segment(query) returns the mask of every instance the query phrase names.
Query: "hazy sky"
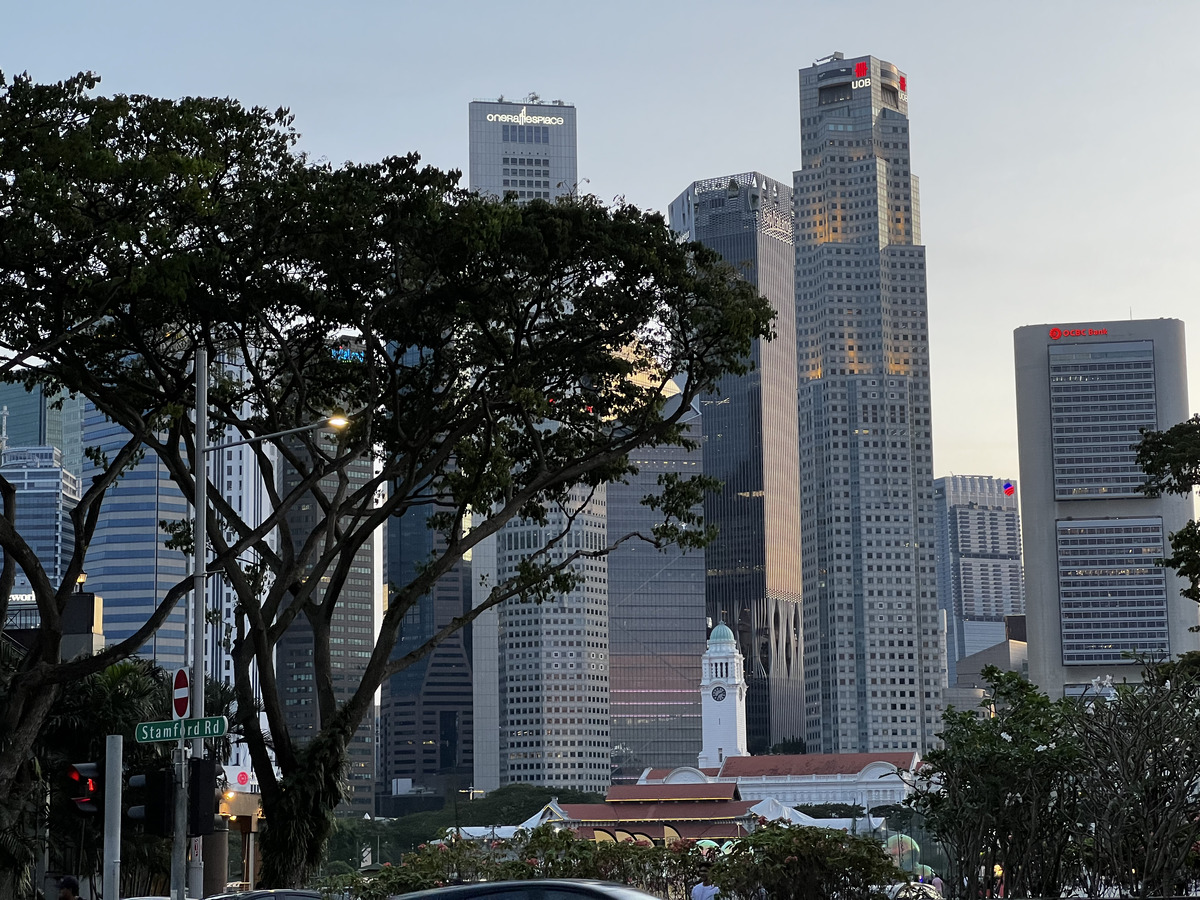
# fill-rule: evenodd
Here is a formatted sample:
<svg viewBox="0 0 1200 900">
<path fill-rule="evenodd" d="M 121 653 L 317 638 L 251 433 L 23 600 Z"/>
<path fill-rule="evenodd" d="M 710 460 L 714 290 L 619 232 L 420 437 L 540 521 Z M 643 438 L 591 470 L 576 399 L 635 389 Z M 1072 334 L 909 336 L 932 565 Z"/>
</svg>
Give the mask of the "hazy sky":
<svg viewBox="0 0 1200 900">
<path fill-rule="evenodd" d="M 103 92 L 233 96 L 246 103 L 292 108 L 307 153 L 341 163 L 418 150 L 429 164 L 467 168 L 467 104 L 473 98 L 520 97 L 532 91 L 578 105 L 580 173 L 595 194 L 661 209 L 693 180 L 755 169 L 788 183 L 799 160 L 797 70 L 836 50 L 890 60 L 908 73 L 913 171 L 921 178 L 923 240 L 927 245 L 936 473 L 1017 475 L 1011 330 L 1022 324 L 1178 316 L 1191 326 L 1191 409 L 1200 406 L 1200 180 L 1194 160 L 1200 150 L 1200 106 L 1196 94 L 1200 3 L 1194 2 L 808 2 L 502 2 L 307 2 L 26 2 L 9 1 L 0 28 L 0 69 L 51 82 L 88 68 L 102 75 Z"/>
</svg>

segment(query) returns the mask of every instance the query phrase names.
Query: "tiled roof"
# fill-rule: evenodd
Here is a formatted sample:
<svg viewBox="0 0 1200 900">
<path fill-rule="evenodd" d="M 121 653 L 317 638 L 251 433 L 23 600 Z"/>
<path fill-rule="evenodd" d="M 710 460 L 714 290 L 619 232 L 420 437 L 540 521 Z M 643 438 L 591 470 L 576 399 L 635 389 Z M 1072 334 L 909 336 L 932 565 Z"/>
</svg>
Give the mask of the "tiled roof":
<svg viewBox="0 0 1200 900">
<path fill-rule="evenodd" d="M 737 799 L 738 795 L 736 783 L 730 782 L 716 783 L 642 784 L 613 785 L 605 796 L 606 803 L 621 803 L 667 801 L 727 801 Z"/>
<path fill-rule="evenodd" d="M 559 804 L 568 819 L 589 825 L 597 825 L 605 823 L 626 823 L 631 827 L 636 823 L 673 823 L 727 820 L 746 816 L 750 808 L 760 801 L 731 800 L 727 801 L 704 801 L 628 804 Z"/>
<path fill-rule="evenodd" d="M 913 765 L 915 753 L 898 753 L 809 754 L 748 757 L 729 757 L 725 761 L 720 774 L 722 778 L 741 777 L 846 775 L 857 774 L 872 763 L 884 762 L 906 771 Z"/>
</svg>

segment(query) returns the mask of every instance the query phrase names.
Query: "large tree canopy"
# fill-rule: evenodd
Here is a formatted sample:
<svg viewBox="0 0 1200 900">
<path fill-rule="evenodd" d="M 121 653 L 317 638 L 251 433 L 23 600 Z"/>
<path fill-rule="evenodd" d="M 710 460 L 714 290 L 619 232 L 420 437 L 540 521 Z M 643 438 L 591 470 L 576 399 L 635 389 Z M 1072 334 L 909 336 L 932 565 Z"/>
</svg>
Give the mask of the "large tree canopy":
<svg viewBox="0 0 1200 900">
<path fill-rule="evenodd" d="M 390 658 L 406 611 L 471 549 L 514 517 L 571 523 L 588 491 L 633 472 L 628 454 L 641 445 L 687 443 L 680 418 L 728 372 L 744 372 L 752 341 L 768 334 L 772 312 L 766 302 L 709 249 L 677 241 L 659 215 L 581 197 L 525 205 L 479 197 L 458 188 L 458 174 L 419 167 L 416 155 L 334 167 L 297 154 L 290 116 L 223 100 L 92 96 L 95 78 L 82 76 L 50 87 L 20 77 L 0 90 L 0 209 L 6 228 L 0 251 L 0 344 L 12 358 L 7 376 L 82 395 L 132 435 L 127 458 L 109 461 L 118 472 L 143 449 L 158 456 L 187 496 L 194 496 L 193 357 L 203 345 L 213 360 L 209 401 L 213 433 L 251 438 L 317 422 L 336 408 L 352 413 L 352 426 L 335 440 L 315 431 L 254 443 L 272 509 L 263 521 L 246 520 L 218 490 L 209 491 L 210 571 L 222 575 L 238 596 L 234 651 L 240 709 L 254 709 L 253 669 L 258 670 L 268 735 L 252 714 L 242 723 L 260 779 L 270 828 L 263 847 L 269 883 L 295 883 L 320 856 L 350 737 L 383 679 L 429 653 L 438 640 L 508 598 L 542 599 L 573 584 L 581 557 L 606 553 L 553 540 L 479 606 L 397 661 Z M 413 510 L 426 510 L 440 547 L 409 583 L 394 584 L 362 681 L 349 700 L 338 701 L 330 675 L 330 626 L 357 551 L 387 520 Z M 288 734 L 274 676 L 274 647 L 298 616 L 312 631 L 320 732 L 303 748 Z M 651 533 L 609 538 L 698 545 L 709 536 L 694 513 L 703 482 L 667 478 L 649 503 L 663 519 Z M 23 566 L 19 536 L 0 523 L 0 546 Z M 314 519 L 297 533 L 288 513 L 310 503 Z M 682 389 L 668 406 L 664 389 L 675 379 Z M 283 777 L 273 775 L 268 746 Z"/>
</svg>

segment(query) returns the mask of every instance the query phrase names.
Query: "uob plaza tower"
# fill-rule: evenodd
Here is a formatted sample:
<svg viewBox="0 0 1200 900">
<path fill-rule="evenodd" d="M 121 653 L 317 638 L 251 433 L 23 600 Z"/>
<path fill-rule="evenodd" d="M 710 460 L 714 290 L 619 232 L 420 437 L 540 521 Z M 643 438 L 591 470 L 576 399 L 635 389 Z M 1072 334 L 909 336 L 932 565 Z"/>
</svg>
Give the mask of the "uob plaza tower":
<svg viewBox="0 0 1200 900">
<path fill-rule="evenodd" d="M 918 179 L 911 173 L 907 75 L 890 63 L 868 56 L 848 60 L 836 54 L 800 72 L 802 168 L 794 174 L 798 399 L 801 460 L 805 701 L 805 736 L 810 752 L 861 752 L 928 748 L 939 726 L 945 678 L 945 649 L 939 625 L 936 585 L 925 248 L 921 246 Z"/>
</svg>

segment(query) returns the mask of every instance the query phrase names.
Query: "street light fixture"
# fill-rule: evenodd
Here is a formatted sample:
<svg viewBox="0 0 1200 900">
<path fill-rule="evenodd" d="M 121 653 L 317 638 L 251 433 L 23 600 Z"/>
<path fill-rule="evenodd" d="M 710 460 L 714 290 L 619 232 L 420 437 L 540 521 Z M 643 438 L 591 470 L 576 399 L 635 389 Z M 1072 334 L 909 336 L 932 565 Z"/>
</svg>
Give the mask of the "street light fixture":
<svg viewBox="0 0 1200 900">
<path fill-rule="evenodd" d="M 195 352 L 195 494 L 193 508 L 193 568 L 192 671 L 190 704 L 192 716 L 204 717 L 205 711 L 205 694 L 207 609 L 206 596 L 207 495 L 208 483 L 206 461 L 207 453 L 325 427 L 341 429 L 349 425 L 349 419 L 341 412 L 306 425 L 234 441 L 208 445 L 208 407 L 207 392 L 208 354 L 206 346 L 198 346 Z M 189 896 L 203 896 L 203 876 L 204 868 L 201 837 L 193 840 L 191 860 L 187 867 Z M 177 828 L 172 865 L 172 896 L 184 897 L 182 881 L 185 831 Z M 192 745 L 192 757 L 199 759 L 204 757 L 204 738 L 195 738 Z M 180 796 L 186 798 L 187 790 L 180 790 Z M 180 822 L 178 809 L 176 823 Z"/>
</svg>

